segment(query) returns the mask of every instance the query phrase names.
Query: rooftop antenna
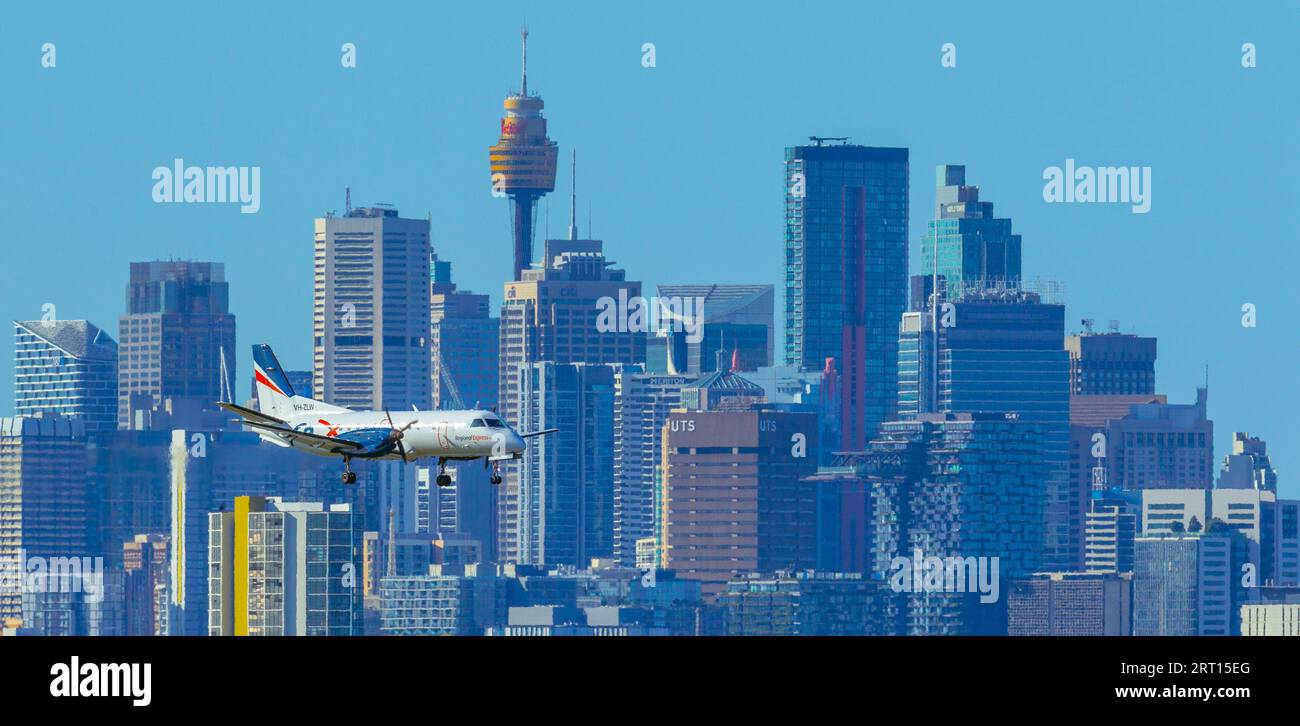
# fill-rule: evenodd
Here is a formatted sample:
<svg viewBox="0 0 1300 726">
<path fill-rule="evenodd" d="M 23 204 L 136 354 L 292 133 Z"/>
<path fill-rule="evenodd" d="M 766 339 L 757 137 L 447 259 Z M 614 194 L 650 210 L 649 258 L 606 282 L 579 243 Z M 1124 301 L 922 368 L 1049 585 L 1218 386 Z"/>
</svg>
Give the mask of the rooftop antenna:
<svg viewBox="0 0 1300 726">
<path fill-rule="evenodd" d="M 578 239 L 578 234 L 576 222 L 576 146 L 572 151 L 571 174 L 571 215 L 569 229 L 569 240 L 573 241 Z"/>
<path fill-rule="evenodd" d="M 528 97 L 527 85 L 526 66 L 526 46 L 528 34 L 526 23 L 521 30 L 522 61 L 521 66 L 521 89 L 520 96 Z"/>
<path fill-rule="evenodd" d="M 345 187 L 345 207 L 346 213 L 350 213 L 352 209 L 350 189 L 350 186 Z"/>
</svg>

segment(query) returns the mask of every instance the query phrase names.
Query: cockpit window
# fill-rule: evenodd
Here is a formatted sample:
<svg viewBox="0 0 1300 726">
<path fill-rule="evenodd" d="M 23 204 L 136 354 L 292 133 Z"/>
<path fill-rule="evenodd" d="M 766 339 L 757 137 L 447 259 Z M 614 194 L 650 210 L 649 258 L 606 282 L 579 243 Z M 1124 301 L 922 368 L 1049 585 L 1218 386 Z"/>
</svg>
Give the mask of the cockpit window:
<svg viewBox="0 0 1300 726">
<path fill-rule="evenodd" d="M 492 418 L 486 420 L 487 425 L 492 428 L 505 428 L 504 423 L 498 419 Z"/>
<path fill-rule="evenodd" d="M 481 428 L 486 426 L 483 419 L 474 419 L 470 426 L 473 428 Z"/>
</svg>

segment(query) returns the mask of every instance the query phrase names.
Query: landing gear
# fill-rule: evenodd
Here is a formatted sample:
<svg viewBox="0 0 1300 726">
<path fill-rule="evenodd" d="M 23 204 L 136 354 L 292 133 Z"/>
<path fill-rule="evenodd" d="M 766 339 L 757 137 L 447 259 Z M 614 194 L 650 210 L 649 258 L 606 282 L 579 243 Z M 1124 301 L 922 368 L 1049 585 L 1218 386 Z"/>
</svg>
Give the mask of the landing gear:
<svg viewBox="0 0 1300 726">
<path fill-rule="evenodd" d="M 493 464 L 492 473 L 490 479 L 491 485 L 497 485 L 501 484 L 502 480 L 499 470 L 499 464 Z"/>
<path fill-rule="evenodd" d="M 345 471 L 342 476 L 342 480 L 344 484 L 352 485 L 356 483 L 357 479 L 356 473 L 350 470 L 350 458 L 344 457 Z"/>
<path fill-rule="evenodd" d="M 450 486 L 451 482 L 451 477 L 445 472 L 446 464 L 446 458 L 440 458 L 438 463 L 439 467 L 439 473 L 436 478 L 436 483 L 438 487 L 445 487 Z"/>
</svg>

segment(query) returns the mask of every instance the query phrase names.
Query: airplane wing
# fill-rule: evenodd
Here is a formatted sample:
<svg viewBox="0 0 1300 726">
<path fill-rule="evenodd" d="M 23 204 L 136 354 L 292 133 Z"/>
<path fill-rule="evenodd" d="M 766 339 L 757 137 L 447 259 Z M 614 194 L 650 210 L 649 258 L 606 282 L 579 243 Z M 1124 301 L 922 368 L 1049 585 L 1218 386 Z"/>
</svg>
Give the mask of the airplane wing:
<svg viewBox="0 0 1300 726">
<path fill-rule="evenodd" d="M 557 428 L 552 428 L 550 429 L 542 430 L 520 434 L 520 438 L 528 438 L 545 435 L 557 432 L 561 429 Z"/>
<path fill-rule="evenodd" d="M 335 454 L 349 454 L 366 450 L 364 445 L 353 441 L 294 430 L 286 427 L 261 423 L 245 420 L 246 425 L 265 431 L 278 437 L 287 442 L 293 442 Z"/>
<path fill-rule="evenodd" d="M 283 420 L 233 403 L 221 402 L 217 402 L 218 406 L 237 415 L 247 423 L 276 424 L 283 425 L 287 423 Z"/>
</svg>

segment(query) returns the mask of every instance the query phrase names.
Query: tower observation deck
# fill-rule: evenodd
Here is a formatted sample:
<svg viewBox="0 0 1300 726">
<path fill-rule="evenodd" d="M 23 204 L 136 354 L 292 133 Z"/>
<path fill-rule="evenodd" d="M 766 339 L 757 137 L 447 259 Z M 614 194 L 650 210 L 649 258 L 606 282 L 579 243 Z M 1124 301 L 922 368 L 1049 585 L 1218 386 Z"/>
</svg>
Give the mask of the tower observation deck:
<svg viewBox="0 0 1300 726">
<path fill-rule="evenodd" d="M 557 167 L 558 145 L 547 137 L 547 123 L 542 113 L 544 103 L 541 97 L 529 94 L 526 71 L 526 44 L 528 33 L 526 28 L 521 32 L 522 46 L 522 77 L 519 93 L 508 96 L 504 101 L 505 115 L 501 118 L 499 142 L 490 147 L 490 164 L 493 187 L 505 193 L 511 200 L 514 249 L 513 279 L 518 280 L 531 263 L 536 202 L 541 196 L 554 190 Z"/>
</svg>

